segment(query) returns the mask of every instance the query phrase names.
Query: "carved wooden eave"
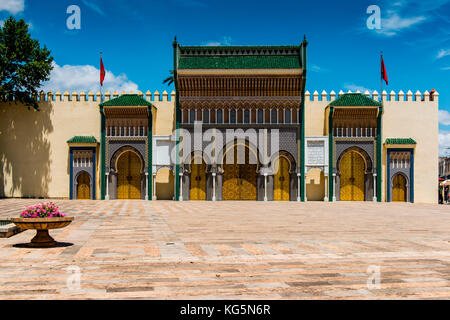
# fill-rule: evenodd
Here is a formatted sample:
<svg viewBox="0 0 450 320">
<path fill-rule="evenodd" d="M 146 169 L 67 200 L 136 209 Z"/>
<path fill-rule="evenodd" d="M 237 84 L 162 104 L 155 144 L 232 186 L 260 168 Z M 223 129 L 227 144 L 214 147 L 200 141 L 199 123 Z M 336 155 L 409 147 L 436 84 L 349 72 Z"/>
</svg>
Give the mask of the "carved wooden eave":
<svg viewBox="0 0 450 320">
<path fill-rule="evenodd" d="M 147 106 L 105 106 L 104 109 L 104 113 L 107 118 L 147 118 L 148 116 L 148 110 Z"/>
<path fill-rule="evenodd" d="M 336 108 L 334 112 L 333 119 L 340 120 L 366 119 L 376 119 L 377 117 L 378 111 L 378 107 L 367 107 L 363 106 L 365 107 L 336 107 Z"/>
<path fill-rule="evenodd" d="M 232 108 L 247 108 L 251 109 L 260 108 L 299 108 L 301 104 L 301 96 L 198 96 L 196 97 L 180 97 L 180 106 L 182 109 L 197 108 L 221 108 L 225 109 Z"/>
</svg>

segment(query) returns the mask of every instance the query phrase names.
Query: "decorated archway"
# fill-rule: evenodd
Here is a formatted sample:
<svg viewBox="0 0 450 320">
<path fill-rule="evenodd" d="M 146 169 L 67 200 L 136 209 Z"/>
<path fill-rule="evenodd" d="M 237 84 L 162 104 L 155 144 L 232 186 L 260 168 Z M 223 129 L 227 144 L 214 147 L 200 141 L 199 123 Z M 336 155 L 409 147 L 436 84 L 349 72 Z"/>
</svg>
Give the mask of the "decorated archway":
<svg viewBox="0 0 450 320">
<path fill-rule="evenodd" d="M 249 147 L 248 143 L 239 142 L 227 148 L 224 153 L 223 170 L 223 181 L 222 194 L 223 200 L 257 200 L 257 175 L 258 165 L 251 160 L 251 158 L 258 154 Z M 226 156 L 228 152 L 233 152 L 233 158 L 231 162 Z M 242 147 L 244 151 L 242 155 L 244 159 L 239 159 L 238 152 L 242 152 Z"/>
<path fill-rule="evenodd" d="M 207 166 L 204 159 L 202 154 L 195 154 L 191 156 L 190 167 L 190 185 L 189 200 L 206 200 L 207 193 L 206 190 L 206 174 Z"/>
<path fill-rule="evenodd" d="M 365 174 L 367 166 L 364 158 L 359 152 L 354 150 L 350 150 L 344 154 L 340 160 L 340 201 L 365 201 Z"/>
<path fill-rule="evenodd" d="M 399 173 L 398 173 L 393 177 L 392 188 L 392 201 L 395 202 L 407 202 L 407 180 L 403 174 Z"/>
<path fill-rule="evenodd" d="M 138 154 L 131 150 L 127 150 L 120 154 L 116 160 L 117 176 L 117 199 L 141 199 L 141 173 L 142 163 L 140 158 Z"/>
<path fill-rule="evenodd" d="M 88 173 L 86 171 L 82 171 L 78 174 L 77 181 L 77 199 L 80 200 L 87 200 L 91 199 L 90 181 L 90 177 Z"/>
</svg>

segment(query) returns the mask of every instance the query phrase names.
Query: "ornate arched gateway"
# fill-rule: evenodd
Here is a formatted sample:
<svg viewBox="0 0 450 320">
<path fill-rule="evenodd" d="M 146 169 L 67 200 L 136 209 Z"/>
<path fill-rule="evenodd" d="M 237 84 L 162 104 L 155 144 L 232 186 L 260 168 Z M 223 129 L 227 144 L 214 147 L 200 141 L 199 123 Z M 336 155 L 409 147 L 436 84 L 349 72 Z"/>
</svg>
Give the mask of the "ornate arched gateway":
<svg viewBox="0 0 450 320">
<path fill-rule="evenodd" d="M 295 199 L 294 189 L 296 177 L 296 165 L 294 157 L 290 153 L 286 151 L 280 151 L 280 153 L 276 156 L 272 162 L 273 178 L 273 201 L 287 201 Z"/>
<path fill-rule="evenodd" d="M 91 180 L 89 174 L 85 171 L 81 171 L 78 176 L 76 182 L 77 180 L 77 199 L 80 200 L 86 200 L 91 199 L 91 192 L 90 188 Z"/>
<path fill-rule="evenodd" d="M 101 175 L 105 178 L 101 180 L 102 198 L 109 199 L 151 199 L 152 193 L 152 176 L 148 169 L 152 167 L 152 104 L 137 94 L 124 94 L 118 97 L 100 104 L 102 126 Z"/>
<path fill-rule="evenodd" d="M 356 146 L 348 148 L 341 152 L 337 162 L 338 176 L 339 200 L 344 201 L 359 201 L 372 200 L 373 190 L 372 180 L 373 170 L 373 162 L 369 154 L 363 149 Z"/>
<path fill-rule="evenodd" d="M 406 202 L 407 200 L 407 180 L 403 174 L 399 173 L 398 173 L 393 177 L 392 188 L 392 201 L 395 202 Z"/>
<path fill-rule="evenodd" d="M 117 195 L 117 199 L 141 199 L 141 169 L 142 165 L 140 157 L 133 151 L 129 150 L 121 153 L 117 160 Z"/>
<path fill-rule="evenodd" d="M 191 160 L 190 169 L 190 189 L 189 200 L 206 200 L 206 178 L 207 166 L 202 156 L 192 156 Z"/>
<path fill-rule="evenodd" d="M 364 159 L 362 155 L 356 151 L 348 151 L 341 159 L 340 168 L 341 172 L 340 181 L 340 201 L 364 201 L 365 197 L 365 185 L 364 176 L 366 167 Z"/>
<path fill-rule="evenodd" d="M 209 156 L 216 159 L 207 163 L 206 168 L 200 164 L 190 167 L 183 163 L 179 172 L 176 167 L 177 187 L 181 186 L 176 199 L 202 199 L 206 196 L 206 200 L 274 200 L 274 183 L 280 200 L 305 198 L 299 193 L 292 196 L 300 186 L 303 177 L 300 166 L 291 169 L 295 174 L 290 174 L 288 179 L 287 167 L 293 166 L 286 163 L 286 159 L 280 159 L 281 172 L 275 177 L 269 159 L 280 149 L 286 150 L 293 155 L 298 166 L 301 151 L 300 146 L 303 122 L 302 99 L 305 90 L 306 72 L 306 49 L 307 43 L 306 38 L 301 44 L 290 46 L 239 46 L 203 47 L 180 46 L 176 40 L 173 42 L 174 52 L 174 73 L 178 97 L 176 101 L 177 117 L 180 127 L 194 136 L 194 132 L 214 131 L 213 135 L 220 138 L 214 139 L 217 154 L 229 153 L 236 148 L 228 137 L 229 133 L 239 141 L 247 140 L 252 142 L 251 148 L 245 150 L 246 158 L 251 155 L 253 147 L 264 155 L 259 163 L 224 164 L 220 163 L 221 156 Z M 208 142 L 196 140 L 197 146 L 190 149 L 205 152 Z M 201 122 L 201 128 L 194 130 Z M 190 143 L 194 146 L 194 138 Z"/>
<path fill-rule="evenodd" d="M 223 166 L 223 200 L 257 200 L 257 177 L 258 165 L 252 161 L 252 152 L 247 144 L 235 144 L 226 150 L 224 156 L 225 158 Z M 232 161 L 227 156 L 228 151 L 233 153 Z M 239 152 L 243 152 L 244 159 L 240 160 Z"/>
</svg>

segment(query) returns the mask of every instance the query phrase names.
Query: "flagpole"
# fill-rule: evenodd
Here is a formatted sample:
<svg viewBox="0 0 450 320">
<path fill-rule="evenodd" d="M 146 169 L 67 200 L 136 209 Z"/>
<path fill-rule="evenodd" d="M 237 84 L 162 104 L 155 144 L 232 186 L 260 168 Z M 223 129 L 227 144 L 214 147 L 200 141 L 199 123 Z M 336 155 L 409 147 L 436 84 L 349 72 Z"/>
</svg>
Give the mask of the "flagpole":
<svg viewBox="0 0 450 320">
<path fill-rule="evenodd" d="M 380 98 L 381 103 L 383 102 L 382 98 L 383 92 L 383 76 L 384 75 L 380 74 L 380 81 L 381 85 Z M 382 51 L 381 50 L 380 61 L 380 66 L 382 65 L 383 61 Z"/>
<path fill-rule="evenodd" d="M 101 98 L 100 96 L 101 100 L 101 104 L 103 101 L 102 86 L 102 82 L 100 88 Z M 100 61 L 102 61 L 102 52 L 100 52 Z M 100 75 L 101 73 L 101 66 L 100 68 Z"/>
</svg>

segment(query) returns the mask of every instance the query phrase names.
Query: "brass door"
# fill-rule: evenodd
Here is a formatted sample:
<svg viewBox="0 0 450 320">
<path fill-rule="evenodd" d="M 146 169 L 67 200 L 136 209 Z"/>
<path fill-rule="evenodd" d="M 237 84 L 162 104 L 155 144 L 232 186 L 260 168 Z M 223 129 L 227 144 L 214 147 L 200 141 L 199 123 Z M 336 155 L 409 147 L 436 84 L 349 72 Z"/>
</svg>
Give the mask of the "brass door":
<svg viewBox="0 0 450 320">
<path fill-rule="evenodd" d="M 224 169 L 223 182 L 223 200 L 257 200 L 256 183 L 256 176 L 257 164 L 249 164 L 249 149 L 245 147 L 245 164 L 237 164 L 237 155 L 238 149 L 236 145 L 234 148 L 234 164 L 224 164 L 223 169 Z"/>
<path fill-rule="evenodd" d="M 77 181 L 77 199 L 83 200 L 88 199 L 90 199 L 90 180 L 89 175 L 85 172 L 83 172 L 78 176 Z"/>
<path fill-rule="evenodd" d="M 363 157 L 359 153 L 354 151 L 350 151 L 345 154 L 342 158 L 340 164 L 340 201 L 364 201 L 364 183 L 365 163 Z"/>
<path fill-rule="evenodd" d="M 289 171 L 290 164 L 288 160 L 284 157 L 279 157 L 275 164 L 275 168 L 276 172 L 274 176 L 274 201 L 289 201 L 290 194 Z"/>
<path fill-rule="evenodd" d="M 195 164 L 193 159 L 191 163 L 191 169 L 190 192 L 190 200 L 206 200 L 206 165 L 203 161 L 202 164 Z"/>
<path fill-rule="evenodd" d="M 118 180 L 117 195 L 117 199 L 141 199 L 141 160 L 134 152 L 128 151 L 120 155 L 117 162 Z"/>
<path fill-rule="evenodd" d="M 397 202 L 405 202 L 407 201 L 406 196 L 406 181 L 405 177 L 400 174 L 398 174 L 394 177 L 393 182 L 392 197 L 392 201 Z"/>
</svg>

